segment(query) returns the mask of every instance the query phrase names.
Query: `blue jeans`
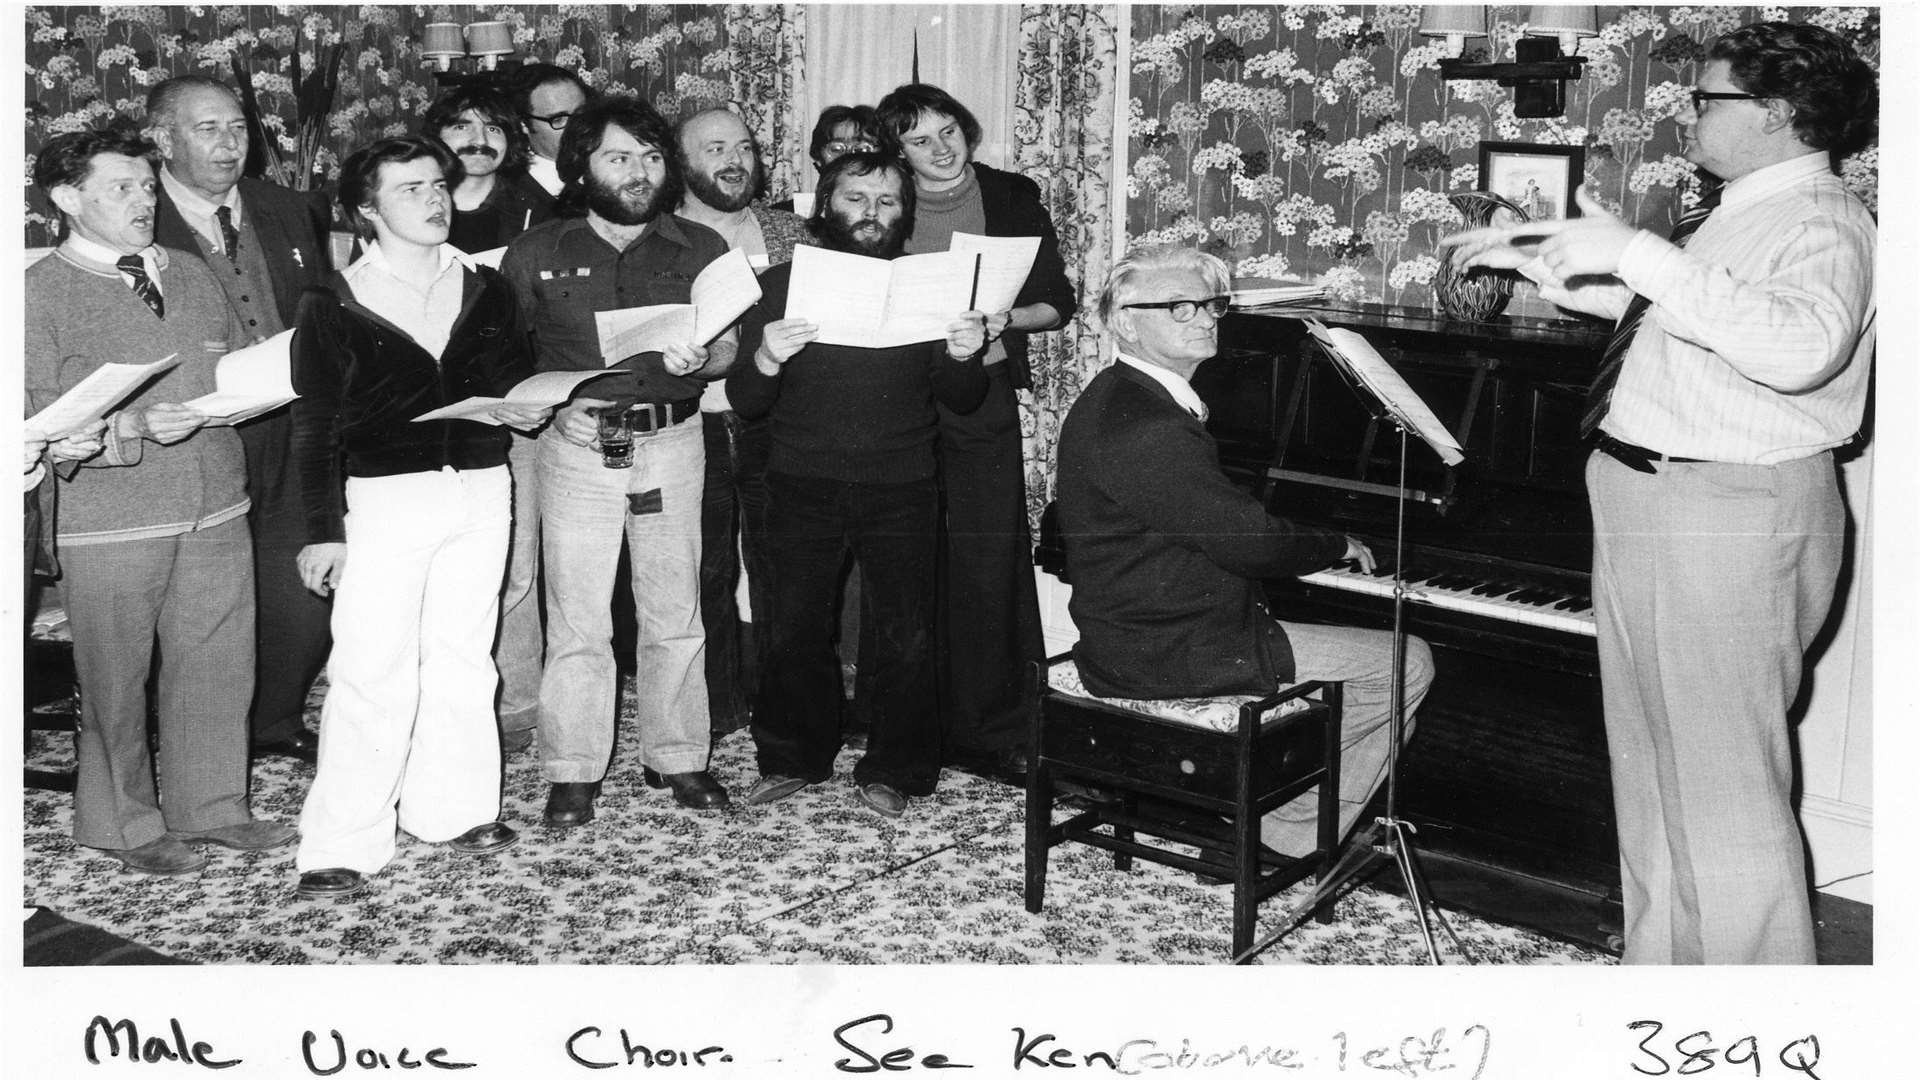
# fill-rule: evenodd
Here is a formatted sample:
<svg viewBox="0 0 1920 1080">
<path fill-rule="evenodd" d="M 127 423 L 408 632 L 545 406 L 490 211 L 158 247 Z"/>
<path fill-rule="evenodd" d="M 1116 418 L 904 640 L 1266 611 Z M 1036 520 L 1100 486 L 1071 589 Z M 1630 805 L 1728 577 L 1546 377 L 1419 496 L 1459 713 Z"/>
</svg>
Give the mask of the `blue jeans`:
<svg viewBox="0 0 1920 1080">
<path fill-rule="evenodd" d="M 540 744 L 545 778 L 551 782 L 592 782 L 604 778 L 613 750 L 618 685 L 612 646 L 611 602 L 623 535 L 628 545 L 636 620 L 636 717 L 643 763 L 661 773 L 699 772 L 708 766 L 710 732 L 699 594 L 700 526 L 705 454 L 700 423 L 691 420 L 634 440 L 632 468 L 605 469 L 598 448 L 573 446 L 550 427 L 540 438 L 540 514 L 547 594 L 547 651 L 540 697 Z"/>
<path fill-rule="evenodd" d="M 514 431 L 510 451 L 510 467 L 513 486 L 510 546 L 499 616 L 500 627 L 492 650 L 501 681 L 497 710 L 500 731 L 504 733 L 531 730 L 538 721 L 543 658 L 539 570 L 540 547 L 538 470 L 540 453 L 537 439 Z"/>
<path fill-rule="evenodd" d="M 859 688 L 871 723 L 866 753 L 853 770 L 856 783 L 886 783 L 909 795 L 931 794 L 938 779 L 940 748 L 932 647 L 937 491 L 933 478 L 900 484 L 863 484 L 768 473 L 767 550 L 772 573 L 771 651 L 752 725 L 762 774 L 793 776 L 817 782 L 830 778 L 840 742 L 841 675 L 833 643 L 842 569 L 850 555 L 860 565 L 863 593 L 863 628 L 873 646 L 871 672 Z"/>
</svg>

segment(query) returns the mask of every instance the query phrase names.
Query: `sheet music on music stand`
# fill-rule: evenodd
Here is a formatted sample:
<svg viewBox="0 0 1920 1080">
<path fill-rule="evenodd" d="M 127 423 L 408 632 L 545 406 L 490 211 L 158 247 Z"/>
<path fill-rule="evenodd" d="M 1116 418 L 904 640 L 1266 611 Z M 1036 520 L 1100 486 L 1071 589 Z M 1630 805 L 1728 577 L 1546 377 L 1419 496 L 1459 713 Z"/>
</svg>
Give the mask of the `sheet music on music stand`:
<svg viewBox="0 0 1920 1080">
<path fill-rule="evenodd" d="M 1345 373 L 1383 406 L 1394 421 L 1418 436 L 1434 450 L 1448 466 L 1459 465 L 1464 459 L 1463 447 L 1424 401 L 1362 335 L 1343 328 L 1329 328 L 1314 318 L 1302 318 L 1311 334 Z"/>
</svg>

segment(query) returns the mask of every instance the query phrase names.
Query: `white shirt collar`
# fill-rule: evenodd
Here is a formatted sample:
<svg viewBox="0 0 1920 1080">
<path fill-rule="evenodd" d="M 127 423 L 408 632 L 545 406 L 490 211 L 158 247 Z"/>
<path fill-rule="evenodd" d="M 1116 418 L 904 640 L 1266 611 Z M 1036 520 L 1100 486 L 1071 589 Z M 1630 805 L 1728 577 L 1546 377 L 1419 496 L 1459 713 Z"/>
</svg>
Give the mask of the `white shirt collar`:
<svg viewBox="0 0 1920 1080">
<path fill-rule="evenodd" d="M 377 240 L 370 240 L 365 243 L 361 257 L 350 266 L 344 274 L 351 280 L 368 268 L 377 268 L 390 276 L 399 277 L 387 259 Z M 450 266 L 457 264 L 465 269 L 472 269 L 474 265 L 467 254 L 447 243 L 442 243 L 437 250 L 438 262 L 435 273 L 435 280 L 446 274 Z"/>
<path fill-rule="evenodd" d="M 530 153 L 526 172 L 550 195 L 558 195 L 565 186 L 557 172 L 557 164 L 554 160 L 535 153 Z"/>
<path fill-rule="evenodd" d="M 1116 360 L 1142 372 L 1152 378 L 1167 390 L 1174 400 L 1197 419 L 1203 422 L 1207 419 L 1208 409 L 1186 379 L 1163 367 L 1136 359 L 1121 353 L 1116 353 Z"/>
<path fill-rule="evenodd" d="M 211 221 L 220 205 L 232 209 L 235 227 L 239 226 L 242 215 L 242 207 L 239 188 L 237 182 L 218 203 L 208 199 L 173 176 L 170 170 L 163 164 L 159 169 L 160 182 L 174 203 L 190 221 Z"/>
<path fill-rule="evenodd" d="M 1812 152 L 1758 169 L 1728 183 L 1723 190 L 1721 202 L 1722 207 L 1751 201 L 1755 201 L 1802 182 L 1809 177 L 1831 173 L 1830 156 L 1825 150 Z"/>
<path fill-rule="evenodd" d="M 82 235 L 77 231 L 73 231 L 62 241 L 72 254 L 82 259 L 109 267 L 114 267 L 123 254 Z M 156 271 L 165 268 L 164 254 L 158 247 L 150 245 L 135 253 L 142 258 L 151 277 Z"/>
</svg>

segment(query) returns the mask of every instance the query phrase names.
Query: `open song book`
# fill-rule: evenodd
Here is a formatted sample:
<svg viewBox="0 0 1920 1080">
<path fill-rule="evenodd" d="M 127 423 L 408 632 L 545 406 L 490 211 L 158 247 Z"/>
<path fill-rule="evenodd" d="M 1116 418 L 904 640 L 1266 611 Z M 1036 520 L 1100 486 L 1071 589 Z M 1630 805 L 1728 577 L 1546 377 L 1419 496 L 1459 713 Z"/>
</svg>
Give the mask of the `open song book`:
<svg viewBox="0 0 1920 1080">
<path fill-rule="evenodd" d="M 1392 418 L 1432 447 L 1448 466 L 1457 465 L 1464 460 L 1464 451 L 1457 440 L 1426 403 L 1363 336 L 1345 328 L 1329 328 L 1315 319 L 1302 319 L 1314 339 L 1370 394 L 1387 408 Z"/>
<path fill-rule="evenodd" d="M 785 317 L 805 319 L 819 326 L 818 342 L 866 348 L 886 348 L 946 338 L 949 324 L 972 307 L 982 259 L 978 253 L 952 250 L 899 257 L 889 260 L 805 246 L 795 248 Z"/>
<path fill-rule="evenodd" d="M 642 306 L 595 313 L 596 325 L 603 362 L 610 366 L 638 354 L 662 351 L 671 344 L 704 346 L 720 335 L 760 298 L 761 290 L 747 254 L 738 249 L 730 249 L 703 269 L 690 286 L 690 303 Z"/>
<path fill-rule="evenodd" d="M 181 403 L 222 424 L 235 424 L 269 412 L 293 401 L 298 396 L 291 383 L 290 353 L 294 330 L 287 329 L 247 347 L 227 353 L 216 364 L 216 392 Z"/>
</svg>

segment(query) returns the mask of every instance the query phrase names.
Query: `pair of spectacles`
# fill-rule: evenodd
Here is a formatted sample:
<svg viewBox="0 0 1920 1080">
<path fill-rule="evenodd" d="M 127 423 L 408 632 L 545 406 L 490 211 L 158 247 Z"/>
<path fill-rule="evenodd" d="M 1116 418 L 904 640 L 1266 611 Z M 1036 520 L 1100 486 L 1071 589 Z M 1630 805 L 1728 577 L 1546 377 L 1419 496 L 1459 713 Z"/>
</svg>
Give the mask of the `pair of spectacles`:
<svg viewBox="0 0 1920 1080">
<path fill-rule="evenodd" d="M 1216 320 L 1222 317 L 1230 307 L 1231 297 L 1220 295 L 1197 300 L 1187 299 L 1123 304 L 1122 308 L 1135 309 L 1155 309 L 1168 311 L 1174 322 L 1183 323 L 1190 322 L 1198 310 L 1203 308 Z"/>
<path fill-rule="evenodd" d="M 876 149 L 876 145 L 870 141 L 865 140 L 845 141 L 834 140 L 824 144 L 823 149 L 828 157 L 837 157 L 852 152 L 871 152 Z"/>
<path fill-rule="evenodd" d="M 559 112 L 546 116 L 530 115 L 528 119 L 542 122 L 555 130 L 563 129 L 573 114 L 568 112 Z"/>
<path fill-rule="evenodd" d="M 1712 92 L 1695 89 L 1690 91 L 1689 95 L 1693 108 L 1697 112 L 1701 110 L 1704 102 L 1723 100 L 1762 100 L 1762 96 L 1747 93 L 1731 92 Z"/>
</svg>

